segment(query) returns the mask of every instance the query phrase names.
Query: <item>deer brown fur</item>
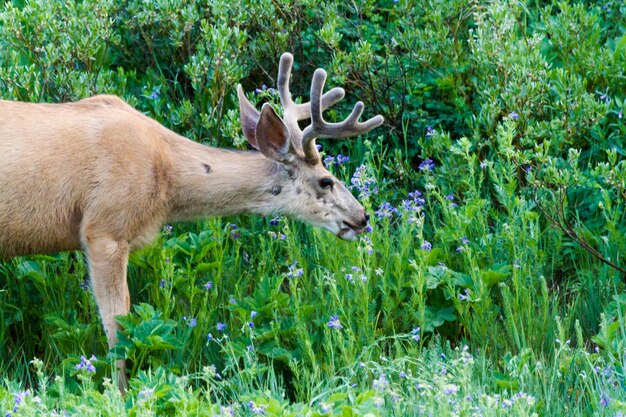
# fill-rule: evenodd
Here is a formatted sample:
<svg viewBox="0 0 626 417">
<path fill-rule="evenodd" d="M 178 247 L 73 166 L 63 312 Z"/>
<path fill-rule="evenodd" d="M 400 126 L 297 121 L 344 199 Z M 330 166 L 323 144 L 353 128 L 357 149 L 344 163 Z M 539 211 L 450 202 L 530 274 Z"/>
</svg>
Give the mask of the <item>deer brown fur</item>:
<svg viewBox="0 0 626 417">
<path fill-rule="evenodd" d="M 324 124 L 320 110 L 343 98 L 343 90 L 335 89 L 320 98 L 324 80 L 316 79 L 317 110 L 306 112 L 300 104 L 295 112 L 287 86 L 292 60 L 288 53 L 281 58 L 279 81 L 285 114 L 283 122 L 268 104 L 258 113 L 239 89 L 243 127 L 250 144 L 261 151 L 234 151 L 208 147 L 182 137 L 137 111 L 117 97 L 104 95 L 64 104 L 40 104 L 0 101 L 0 258 L 83 249 L 87 257 L 93 290 L 109 343 L 115 345 L 117 327 L 115 316 L 130 313 L 130 299 L 126 278 L 128 253 L 153 241 L 164 223 L 217 215 L 248 213 L 268 214 L 281 213 L 327 229 L 345 239 L 352 239 L 365 228 L 368 216 L 344 185 L 324 168 L 315 148 L 316 124 Z M 357 117 L 347 121 L 341 137 L 364 133 L 382 123 L 381 116 L 359 125 Z M 312 115 L 316 119 L 304 137 L 296 121 Z M 119 362 L 121 385 L 125 382 L 123 362 Z M 343 128 L 333 123 L 332 130 Z M 321 129 L 318 137 L 327 137 Z"/>
</svg>

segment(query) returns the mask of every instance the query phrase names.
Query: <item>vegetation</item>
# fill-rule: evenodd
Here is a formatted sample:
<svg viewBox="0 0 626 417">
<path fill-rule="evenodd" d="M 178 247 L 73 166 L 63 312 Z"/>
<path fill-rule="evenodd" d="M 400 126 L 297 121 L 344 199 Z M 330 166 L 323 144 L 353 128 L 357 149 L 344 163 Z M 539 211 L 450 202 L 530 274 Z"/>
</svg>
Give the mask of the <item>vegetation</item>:
<svg viewBox="0 0 626 417">
<path fill-rule="evenodd" d="M 113 93 L 185 137 L 216 146 L 245 148 L 238 118 L 235 87 L 240 82 L 256 102 L 278 103 L 274 89 L 279 55 L 286 50 L 296 55 L 292 91 L 305 99 L 314 68 L 327 68 L 330 84 L 346 86 L 348 101 L 329 115 L 338 119 L 355 100 L 363 100 L 370 114 L 384 114 L 387 123 L 362 140 L 322 143 L 326 164 L 351 186 L 372 214 L 372 231 L 355 242 L 341 242 L 328 233 L 282 218 L 228 218 L 166 226 L 158 242 L 132 256 L 129 275 L 134 312 L 119 319 L 125 330 L 115 352 L 108 352 L 80 252 L 17 258 L 0 263 L 0 368 L 4 377 L 0 392 L 0 410 L 8 416 L 63 415 L 196 416 L 256 415 L 295 416 L 515 415 L 620 416 L 626 414 L 626 259 L 626 6 L 623 1 L 555 1 L 367 0 L 356 2 L 309 0 L 270 1 L 182 0 L 13 1 L 0 10 L 0 96 L 5 99 L 46 102 L 75 100 L 98 93 Z M 114 358 L 127 357 L 131 372 L 130 391 L 124 399 L 110 381 Z"/>
</svg>

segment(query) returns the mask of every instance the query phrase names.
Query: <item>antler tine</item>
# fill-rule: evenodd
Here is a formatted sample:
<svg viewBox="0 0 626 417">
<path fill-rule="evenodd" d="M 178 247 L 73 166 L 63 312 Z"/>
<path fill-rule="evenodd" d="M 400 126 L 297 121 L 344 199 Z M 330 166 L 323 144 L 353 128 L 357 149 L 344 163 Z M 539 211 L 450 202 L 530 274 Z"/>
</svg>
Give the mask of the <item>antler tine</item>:
<svg viewBox="0 0 626 417">
<path fill-rule="evenodd" d="M 308 149 L 313 147 L 308 145 L 316 138 L 335 138 L 337 139 L 364 134 L 377 127 L 383 123 L 384 119 L 380 114 L 362 123 L 358 121 L 363 111 L 364 106 L 362 102 L 357 102 L 351 113 L 343 122 L 337 123 L 329 123 L 323 120 L 322 114 L 323 110 L 321 96 L 326 78 L 326 72 L 322 69 L 317 69 L 314 74 L 311 86 L 311 125 L 306 128 L 303 133 L 302 143 L 306 153 Z"/>
<path fill-rule="evenodd" d="M 293 64 L 293 55 L 289 53 L 285 53 L 280 57 L 278 77 L 278 90 L 281 103 L 283 107 L 286 120 L 292 117 L 296 121 L 310 118 L 310 103 L 295 104 L 291 97 L 289 86 L 289 81 Z M 323 95 L 321 99 L 323 110 L 335 104 L 344 97 L 345 92 L 341 87 L 336 87 Z"/>
<path fill-rule="evenodd" d="M 279 64 L 278 81 L 277 81 L 280 100 L 286 114 L 294 113 L 297 121 L 300 112 L 299 110 L 293 101 L 289 89 L 289 80 L 293 64 L 293 55 L 289 53 L 285 53 L 281 56 Z"/>
</svg>

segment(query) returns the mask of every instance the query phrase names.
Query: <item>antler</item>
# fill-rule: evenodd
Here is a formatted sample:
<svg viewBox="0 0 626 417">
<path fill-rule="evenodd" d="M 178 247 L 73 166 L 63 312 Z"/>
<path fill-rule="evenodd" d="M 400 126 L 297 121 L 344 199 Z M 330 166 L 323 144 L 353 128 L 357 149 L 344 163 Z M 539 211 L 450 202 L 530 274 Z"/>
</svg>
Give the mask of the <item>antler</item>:
<svg viewBox="0 0 626 417">
<path fill-rule="evenodd" d="M 320 159 L 315 146 L 315 138 L 345 138 L 366 133 L 383 123 L 384 119 L 380 114 L 362 123 L 358 121 L 363 111 L 364 106 L 362 102 L 358 102 L 349 116 L 342 123 L 329 123 L 323 120 L 322 112 L 342 99 L 345 94 L 344 88 L 336 87 L 322 95 L 323 89 L 327 75 L 323 69 L 317 69 L 314 74 L 311 86 L 311 102 L 300 104 L 294 104 L 289 89 L 289 79 L 293 63 L 293 55 L 285 52 L 280 59 L 278 79 L 278 90 L 281 103 L 284 109 L 284 119 L 289 128 L 299 131 L 298 120 L 310 118 L 312 123 L 302 131 L 301 145 L 306 157 L 310 159 Z"/>
<path fill-rule="evenodd" d="M 326 137 L 339 139 L 363 134 L 382 124 L 384 119 L 380 114 L 362 123 L 358 121 L 364 109 L 364 105 L 362 101 L 357 102 L 351 113 L 343 122 L 337 123 L 329 123 L 325 121 L 322 116 L 323 109 L 320 98 L 327 77 L 326 72 L 322 69 L 317 69 L 314 74 L 311 86 L 311 100 L 310 104 L 311 114 L 311 125 L 304 129 L 302 141 L 304 147 L 309 142 L 316 138 Z"/>
<path fill-rule="evenodd" d="M 293 64 L 293 56 L 289 53 L 284 53 L 280 58 L 278 77 L 278 90 L 281 103 L 284 110 L 283 121 L 291 133 L 292 145 L 301 148 L 308 160 L 315 161 L 319 160 L 319 154 L 315 146 L 315 138 L 332 138 L 341 139 L 366 133 L 383 123 L 383 117 L 378 115 L 364 122 L 358 122 L 364 107 L 362 102 L 357 102 L 350 115 L 341 123 L 327 123 L 322 116 L 322 112 L 338 102 L 345 96 L 344 88 L 336 87 L 322 95 L 327 75 L 323 69 L 317 69 L 313 76 L 310 93 L 311 101 L 303 104 L 296 104 L 292 99 L 289 87 L 289 81 Z M 252 146 L 258 147 L 256 143 L 255 129 L 259 119 L 259 113 L 246 99 L 240 85 L 238 91 L 244 131 Z M 302 131 L 298 125 L 298 121 L 311 118 L 311 124 Z"/>
<path fill-rule="evenodd" d="M 293 102 L 289 88 L 289 80 L 291 73 L 293 62 L 293 56 L 289 53 L 284 53 L 281 57 L 279 65 L 278 82 L 278 89 L 280 100 L 284 110 L 284 119 L 286 123 L 307 119 L 311 118 L 311 112 L 310 103 L 296 104 Z M 336 87 L 323 95 L 321 100 L 323 108 L 325 109 L 335 104 L 343 98 L 345 94 L 344 88 Z"/>
</svg>

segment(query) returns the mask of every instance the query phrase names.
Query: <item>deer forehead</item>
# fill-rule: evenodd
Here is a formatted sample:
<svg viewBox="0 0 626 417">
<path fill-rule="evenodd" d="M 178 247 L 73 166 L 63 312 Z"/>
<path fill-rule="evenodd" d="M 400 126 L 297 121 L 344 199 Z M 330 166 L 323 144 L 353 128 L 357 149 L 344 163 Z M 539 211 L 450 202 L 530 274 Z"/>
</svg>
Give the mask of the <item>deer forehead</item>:
<svg viewBox="0 0 626 417">
<path fill-rule="evenodd" d="M 299 179 L 306 182 L 314 180 L 316 184 L 320 178 L 329 178 L 327 177 L 335 178 L 324 166 L 318 158 L 317 162 L 313 163 L 304 157 L 296 159 L 292 165 L 286 168 L 287 175 L 292 179 Z"/>
</svg>

